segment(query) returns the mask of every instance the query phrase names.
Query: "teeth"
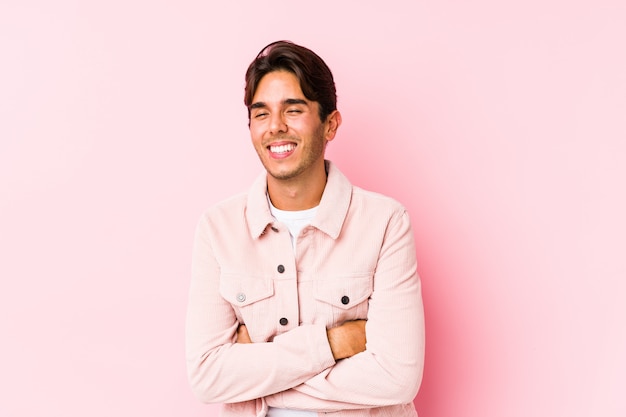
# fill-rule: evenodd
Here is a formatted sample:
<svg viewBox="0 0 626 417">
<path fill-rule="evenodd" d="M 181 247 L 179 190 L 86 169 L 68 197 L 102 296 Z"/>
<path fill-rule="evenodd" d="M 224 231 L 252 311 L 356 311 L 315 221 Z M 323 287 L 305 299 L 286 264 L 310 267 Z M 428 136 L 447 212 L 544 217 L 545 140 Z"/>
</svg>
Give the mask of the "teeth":
<svg viewBox="0 0 626 417">
<path fill-rule="evenodd" d="M 270 151 L 273 153 L 284 153 L 289 152 L 296 148 L 294 144 L 285 144 L 287 145 L 271 146 L 270 147 Z"/>
</svg>

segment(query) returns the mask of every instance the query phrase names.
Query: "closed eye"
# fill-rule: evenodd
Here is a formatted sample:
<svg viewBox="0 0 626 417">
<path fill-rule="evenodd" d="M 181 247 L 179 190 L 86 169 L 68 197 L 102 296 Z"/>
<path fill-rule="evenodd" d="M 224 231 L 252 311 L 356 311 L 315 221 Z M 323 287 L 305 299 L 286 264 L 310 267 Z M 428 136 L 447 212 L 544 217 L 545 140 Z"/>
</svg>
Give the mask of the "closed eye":
<svg viewBox="0 0 626 417">
<path fill-rule="evenodd" d="M 249 110 L 252 114 L 254 118 L 262 118 L 268 115 L 267 106 L 264 102 L 256 102 L 252 104 L 251 104 L 249 108 Z"/>
</svg>

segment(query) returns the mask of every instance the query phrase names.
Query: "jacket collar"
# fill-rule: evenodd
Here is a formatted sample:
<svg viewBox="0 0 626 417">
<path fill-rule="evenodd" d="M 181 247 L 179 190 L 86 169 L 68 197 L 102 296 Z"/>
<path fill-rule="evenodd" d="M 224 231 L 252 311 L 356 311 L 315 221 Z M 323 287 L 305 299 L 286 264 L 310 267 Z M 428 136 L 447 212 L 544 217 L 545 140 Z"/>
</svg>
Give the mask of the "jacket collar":
<svg viewBox="0 0 626 417">
<path fill-rule="evenodd" d="M 352 185 L 344 174 L 329 160 L 325 161 L 328 174 L 327 182 L 315 217 L 311 224 L 334 239 L 337 239 L 346 218 L 352 195 Z M 250 234 L 254 240 L 264 234 L 267 227 L 276 221 L 271 214 L 267 199 L 267 173 L 263 172 L 254 182 L 248 194 L 245 214 Z"/>
</svg>

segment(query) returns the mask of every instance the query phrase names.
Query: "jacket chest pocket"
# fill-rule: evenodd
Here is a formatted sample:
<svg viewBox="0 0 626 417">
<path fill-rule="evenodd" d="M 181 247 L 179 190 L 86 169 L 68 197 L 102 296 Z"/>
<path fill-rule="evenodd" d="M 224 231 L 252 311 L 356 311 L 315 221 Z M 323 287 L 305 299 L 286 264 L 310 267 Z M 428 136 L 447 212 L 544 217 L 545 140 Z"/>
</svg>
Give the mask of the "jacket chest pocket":
<svg viewBox="0 0 626 417">
<path fill-rule="evenodd" d="M 229 273 L 222 273 L 220 279 L 220 293 L 222 297 L 231 304 L 240 322 L 246 325 L 247 329 L 252 341 L 257 342 L 266 341 L 272 337 L 274 328 L 270 318 L 275 316 L 276 305 L 274 293 L 274 288 L 272 279 L 267 277 L 252 277 L 248 275 Z"/>
<path fill-rule="evenodd" d="M 336 276 L 331 279 L 318 280 L 315 284 L 315 293 L 317 316 L 317 320 L 325 320 L 326 327 L 333 327 L 349 320 L 366 319 L 369 305 L 368 301 L 373 289 L 373 275 L 369 273 L 344 276 Z"/>
</svg>

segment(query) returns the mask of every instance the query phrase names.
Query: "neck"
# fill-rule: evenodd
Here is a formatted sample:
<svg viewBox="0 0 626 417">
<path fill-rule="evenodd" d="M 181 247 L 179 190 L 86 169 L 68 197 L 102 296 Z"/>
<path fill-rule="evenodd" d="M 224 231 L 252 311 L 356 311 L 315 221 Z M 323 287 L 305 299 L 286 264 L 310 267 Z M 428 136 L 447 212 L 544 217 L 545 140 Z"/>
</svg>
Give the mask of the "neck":
<svg viewBox="0 0 626 417">
<path fill-rule="evenodd" d="M 300 177 L 285 180 L 277 179 L 268 175 L 267 181 L 269 198 L 274 206 L 278 209 L 288 211 L 294 211 L 310 209 L 319 205 L 326 183 L 327 176 L 324 164 L 321 168 L 316 170 L 305 178 Z"/>
</svg>

